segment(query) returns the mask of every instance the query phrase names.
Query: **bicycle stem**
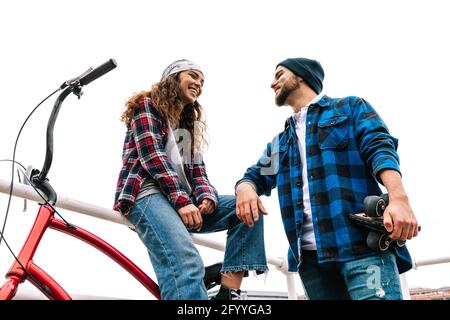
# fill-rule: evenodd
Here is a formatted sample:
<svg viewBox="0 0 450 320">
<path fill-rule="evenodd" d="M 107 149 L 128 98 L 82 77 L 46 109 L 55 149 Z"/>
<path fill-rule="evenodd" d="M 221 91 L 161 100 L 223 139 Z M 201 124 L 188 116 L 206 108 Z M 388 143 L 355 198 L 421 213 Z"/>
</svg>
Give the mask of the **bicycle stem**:
<svg viewBox="0 0 450 320">
<path fill-rule="evenodd" d="M 41 171 L 35 170 L 31 173 L 31 180 L 34 184 L 36 188 L 40 189 L 47 197 L 50 204 L 55 204 L 57 196 L 56 193 L 49 183 L 47 177 L 49 171 L 52 163 L 53 153 L 53 136 L 54 126 L 60 109 L 64 100 L 70 93 L 74 93 L 79 99 L 82 94 L 81 90 L 83 86 L 88 84 L 107 73 L 116 67 L 117 63 L 114 59 L 110 59 L 93 70 L 89 70 L 78 77 L 69 81 L 63 83 L 60 88 L 65 90 L 57 97 L 52 112 L 48 121 L 46 140 L 46 154 L 44 164 Z"/>
<path fill-rule="evenodd" d="M 47 197 L 50 204 L 55 204 L 57 196 L 55 191 L 49 183 L 47 177 L 47 175 L 51 167 L 53 156 L 53 133 L 56 120 L 63 102 L 68 95 L 73 92 L 79 96 L 81 93 L 81 87 L 78 85 L 71 85 L 62 92 L 57 98 L 47 124 L 46 145 L 46 154 L 44 163 L 41 171 L 36 171 L 31 174 L 31 180 L 35 186 L 37 188 L 43 192 Z"/>
<path fill-rule="evenodd" d="M 72 87 L 68 87 L 59 95 L 54 105 L 52 112 L 48 121 L 46 139 L 46 154 L 44 164 L 38 178 L 41 182 L 42 181 L 46 180 L 47 175 L 50 169 L 52 163 L 53 153 L 53 134 L 55 123 L 61 107 L 64 100 L 69 94 L 73 92 L 74 89 Z"/>
</svg>

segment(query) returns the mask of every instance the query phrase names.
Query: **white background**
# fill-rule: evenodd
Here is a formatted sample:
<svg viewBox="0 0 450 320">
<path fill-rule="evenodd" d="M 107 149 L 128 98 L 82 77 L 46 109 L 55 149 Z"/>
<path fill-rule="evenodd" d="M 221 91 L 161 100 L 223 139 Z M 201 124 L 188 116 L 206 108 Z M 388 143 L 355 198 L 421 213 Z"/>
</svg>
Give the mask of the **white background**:
<svg viewBox="0 0 450 320">
<path fill-rule="evenodd" d="M 352 95 L 364 97 L 374 106 L 399 142 L 399 151 L 404 184 L 423 230 L 419 237 L 407 243 L 411 254 L 417 260 L 448 255 L 450 215 L 446 202 L 448 198 L 449 108 L 447 96 L 450 70 L 448 36 L 450 25 L 447 1 L 349 1 L 195 1 L 17 1 L 0 3 L 0 159 L 12 157 L 13 144 L 22 122 L 35 105 L 64 81 L 111 58 L 117 60 L 118 68 L 87 86 L 81 101 L 70 95 L 64 104 L 55 127 L 55 153 L 49 177 L 56 191 L 69 197 L 111 208 L 119 169 L 125 127 L 119 120 L 126 99 L 135 92 L 149 89 L 169 63 L 180 58 L 192 59 L 201 66 L 206 77 L 203 95 L 199 99 L 206 112 L 210 136 L 210 147 L 205 157 L 210 180 L 222 194 L 233 193 L 234 184 L 258 158 L 267 144 L 282 128 L 292 109 L 276 107 L 270 87 L 276 64 L 285 58 L 302 56 L 320 60 L 325 70 L 324 93 L 333 97 Z M 76 240 L 48 231 L 34 260 L 70 292 L 139 299 L 151 298 L 134 279 L 93 249 Z M 136 234 L 124 227 L 61 210 L 66 219 L 94 232 L 116 246 L 153 277 L 153 272 L 145 249 Z M 18 146 L 17 160 L 41 168 L 45 153 L 45 128 L 54 98 L 38 110 L 25 127 Z M 274 257 L 287 255 L 287 241 L 283 230 L 275 191 L 270 198 L 262 198 L 269 213 L 265 220 L 265 235 L 267 254 Z M 14 198 L 5 235 L 14 252 L 18 252 L 35 217 L 37 206 L 31 203 L 26 213 L 21 212 L 22 200 Z M 444 264 L 408 272 L 407 277 L 410 286 L 439 287 L 450 284 L 450 265 Z M 267 278 L 246 278 L 242 289 L 286 291 L 284 280 L 272 266 Z M 0 273 L 5 274 L 13 260 L 3 243 L 0 249 Z M 219 261 L 222 253 L 200 248 L 206 265 Z M 10 165 L 0 161 L 0 178 L 10 180 Z M 7 198 L 3 193 L 0 197 L 0 222 L 4 220 Z M 226 239 L 221 232 L 214 239 Z"/>
</svg>

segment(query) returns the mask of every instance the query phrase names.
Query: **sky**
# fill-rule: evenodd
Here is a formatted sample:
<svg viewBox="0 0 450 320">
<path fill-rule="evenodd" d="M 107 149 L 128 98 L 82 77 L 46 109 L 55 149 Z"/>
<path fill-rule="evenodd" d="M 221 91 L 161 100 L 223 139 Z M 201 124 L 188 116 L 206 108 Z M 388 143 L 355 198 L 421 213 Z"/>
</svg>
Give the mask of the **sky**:
<svg viewBox="0 0 450 320">
<path fill-rule="evenodd" d="M 133 93 L 147 89 L 158 80 L 165 67 L 176 59 L 188 58 L 200 65 L 205 75 L 204 91 L 199 101 L 203 105 L 208 123 L 210 144 L 205 159 L 209 178 L 220 194 L 234 194 L 234 183 L 241 178 L 247 167 L 255 163 L 270 140 L 283 129 L 284 121 L 293 113 L 289 107 L 276 107 L 270 86 L 277 63 L 289 57 L 306 57 L 319 60 L 325 69 L 324 92 L 331 97 L 360 96 L 371 103 L 389 127 L 391 134 L 399 139 L 399 153 L 404 185 L 422 230 L 418 237 L 407 243 L 412 256 L 417 261 L 450 255 L 450 213 L 445 204 L 450 176 L 447 166 L 449 105 L 444 96 L 448 89 L 450 69 L 448 38 L 449 25 L 447 0 L 355 1 L 351 0 L 202 1 L 86 1 L 18 0 L 0 3 L 0 159 L 11 158 L 15 139 L 22 123 L 33 108 L 64 81 L 113 58 L 117 61 L 117 68 L 84 88 L 84 94 L 79 101 L 75 96 L 67 97 L 55 126 L 54 156 L 49 178 L 56 191 L 66 196 L 108 208 L 112 207 L 116 181 L 121 165 L 121 154 L 125 128 L 119 119 L 125 102 Z M 35 261 L 71 293 L 138 299 L 152 298 L 134 279 L 92 248 L 66 236 L 49 230 L 36 254 Z M 153 278 L 154 274 L 144 246 L 135 233 L 123 226 L 61 210 L 64 218 L 102 237 L 127 255 Z M 21 163 L 41 169 L 45 154 L 45 133 L 47 121 L 54 102 L 53 97 L 32 116 L 20 137 L 16 158 Z M 265 241 L 267 256 L 285 258 L 288 244 L 282 226 L 275 189 L 271 197 L 261 198 L 269 214 L 265 219 Z M 15 197 L 12 203 L 5 236 L 14 251 L 18 252 L 36 215 L 38 205 L 29 203 L 27 212 L 21 212 L 23 201 Z M 450 286 L 450 263 L 424 267 L 406 273 L 409 286 L 435 287 Z M 267 277 L 245 278 L 241 289 L 286 291 L 284 279 L 272 265 Z M 0 273 L 6 273 L 13 259 L 3 243 L 0 248 Z M 199 247 L 206 265 L 220 261 L 223 253 Z M 0 161 L 0 179 L 10 180 L 10 165 Z M 0 194 L 0 222 L 5 218 L 7 196 Z M 214 240 L 225 240 L 225 233 L 210 235 Z M 300 281 L 296 279 L 298 293 L 302 292 Z"/>
</svg>

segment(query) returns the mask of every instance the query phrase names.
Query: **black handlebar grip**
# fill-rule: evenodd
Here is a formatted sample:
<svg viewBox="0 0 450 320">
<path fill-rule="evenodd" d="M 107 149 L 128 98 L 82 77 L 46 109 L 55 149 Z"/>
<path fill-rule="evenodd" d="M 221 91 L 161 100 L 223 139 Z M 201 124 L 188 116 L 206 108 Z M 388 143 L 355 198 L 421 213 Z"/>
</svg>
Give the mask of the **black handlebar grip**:
<svg viewBox="0 0 450 320">
<path fill-rule="evenodd" d="M 111 59 L 96 68 L 86 75 L 82 77 L 79 81 L 81 86 L 82 86 L 86 85 L 100 77 L 117 67 L 117 62 L 113 59 Z"/>
</svg>

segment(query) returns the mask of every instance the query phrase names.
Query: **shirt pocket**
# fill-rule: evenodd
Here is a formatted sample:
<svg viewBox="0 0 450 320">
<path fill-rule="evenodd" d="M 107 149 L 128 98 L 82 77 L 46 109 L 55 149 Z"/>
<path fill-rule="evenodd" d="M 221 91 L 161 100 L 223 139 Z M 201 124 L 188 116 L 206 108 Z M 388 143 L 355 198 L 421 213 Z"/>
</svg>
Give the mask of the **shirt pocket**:
<svg viewBox="0 0 450 320">
<path fill-rule="evenodd" d="M 281 173 L 290 171 L 289 170 L 289 156 L 287 147 L 282 146 L 278 149 L 274 151 L 273 150 L 270 157 L 270 161 L 271 162 L 267 161 L 267 165 L 262 168 L 266 174 L 274 175 Z"/>
<path fill-rule="evenodd" d="M 285 172 L 289 172 L 290 168 L 290 162 L 289 153 L 287 145 L 282 145 L 277 155 L 278 159 L 279 169 L 278 167 L 278 172 L 282 173 Z"/>
<path fill-rule="evenodd" d="M 324 119 L 319 121 L 318 126 L 318 134 L 319 146 L 321 150 L 328 149 L 341 149 L 345 148 L 348 144 L 349 140 L 348 125 L 348 115 L 340 115 Z"/>
</svg>

